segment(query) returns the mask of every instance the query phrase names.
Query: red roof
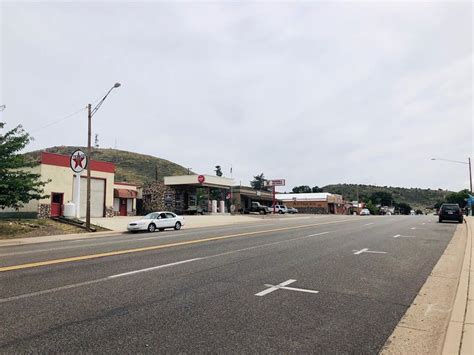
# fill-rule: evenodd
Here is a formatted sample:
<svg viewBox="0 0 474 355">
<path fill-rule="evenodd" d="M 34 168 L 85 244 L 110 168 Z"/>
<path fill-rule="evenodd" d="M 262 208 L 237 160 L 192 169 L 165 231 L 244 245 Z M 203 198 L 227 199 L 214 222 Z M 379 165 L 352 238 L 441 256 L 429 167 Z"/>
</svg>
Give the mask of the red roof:
<svg viewBox="0 0 474 355">
<path fill-rule="evenodd" d="M 57 166 L 66 167 L 70 167 L 70 156 L 46 152 L 41 152 L 41 156 L 40 161 L 41 164 Z M 109 173 L 115 173 L 116 168 L 114 163 L 91 160 L 90 162 L 92 171 L 97 171 Z"/>
</svg>

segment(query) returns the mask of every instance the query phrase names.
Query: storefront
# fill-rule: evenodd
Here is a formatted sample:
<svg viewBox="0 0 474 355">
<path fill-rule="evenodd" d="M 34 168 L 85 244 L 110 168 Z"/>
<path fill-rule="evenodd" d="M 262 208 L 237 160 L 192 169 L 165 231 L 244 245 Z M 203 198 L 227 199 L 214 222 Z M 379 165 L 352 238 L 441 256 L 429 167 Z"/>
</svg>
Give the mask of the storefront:
<svg viewBox="0 0 474 355">
<path fill-rule="evenodd" d="M 209 175 L 183 175 L 164 177 L 164 182 L 154 182 L 143 186 L 140 213 L 148 213 L 154 211 L 166 210 L 181 214 L 223 213 L 229 212 L 230 204 L 230 193 L 233 180 L 228 178 Z"/>
<path fill-rule="evenodd" d="M 10 209 L 0 210 L 0 218 L 18 217 L 33 218 L 45 218 L 62 216 L 64 204 L 74 200 L 74 193 L 78 187 L 76 175 L 70 168 L 70 156 L 45 152 L 41 152 L 38 159 L 38 165 L 32 168 L 25 169 L 40 175 L 42 181 L 48 182 L 44 187 L 44 194 L 49 197 L 38 200 L 33 200 L 18 210 Z M 132 191 L 126 195 L 127 213 L 133 213 L 136 204 L 136 186 L 125 186 L 114 183 L 116 166 L 112 163 L 92 160 L 90 164 L 91 168 L 91 197 L 90 202 L 91 217 L 112 217 L 116 215 L 114 207 L 114 197 L 118 190 L 135 190 L 135 195 Z M 80 217 L 84 218 L 86 214 L 87 192 L 87 172 L 85 169 L 80 175 Z M 123 192 L 118 192 L 123 197 Z"/>
<path fill-rule="evenodd" d="M 252 202 L 258 202 L 263 205 L 268 206 L 272 206 L 273 200 L 273 196 L 272 192 L 256 190 L 250 187 L 242 186 L 233 186 L 232 189 L 232 202 L 235 206 L 235 211 L 237 212 L 245 210 L 250 208 Z M 275 203 L 279 203 L 278 198 Z"/>
<path fill-rule="evenodd" d="M 345 203 L 341 195 L 334 194 L 323 192 L 325 193 L 299 193 L 277 194 L 278 199 L 282 200 L 283 204 L 289 207 L 297 208 L 300 213 L 325 214 L 345 214 L 346 210 Z"/>
</svg>

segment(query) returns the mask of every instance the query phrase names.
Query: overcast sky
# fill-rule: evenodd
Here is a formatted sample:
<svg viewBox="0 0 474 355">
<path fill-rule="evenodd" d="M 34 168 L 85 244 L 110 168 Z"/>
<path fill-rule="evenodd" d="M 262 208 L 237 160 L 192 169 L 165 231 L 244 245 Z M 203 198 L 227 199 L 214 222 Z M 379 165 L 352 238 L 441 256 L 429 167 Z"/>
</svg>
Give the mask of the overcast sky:
<svg viewBox="0 0 474 355">
<path fill-rule="evenodd" d="M 93 132 L 98 134 L 101 148 L 110 147 L 152 155 L 170 160 L 199 173 L 213 174 L 214 165 L 220 164 L 228 177 L 231 164 L 237 183 L 247 184 L 253 175 L 263 172 L 267 178 L 286 178 L 288 191 L 296 185 L 322 186 L 333 183 L 355 183 L 459 190 L 468 187 L 468 165 L 429 160 L 434 157 L 462 160 L 473 154 L 472 7 L 471 2 L 337 2 L 259 2 L 100 2 L 3 2 L 1 6 L 1 81 L 0 104 L 8 105 L 0 117 L 10 128 L 21 123 L 35 138 L 28 151 L 58 145 L 87 145 L 87 117 L 85 109 L 64 121 L 45 127 L 97 100 L 117 81 L 123 86 L 113 92 L 93 119 Z"/>
</svg>

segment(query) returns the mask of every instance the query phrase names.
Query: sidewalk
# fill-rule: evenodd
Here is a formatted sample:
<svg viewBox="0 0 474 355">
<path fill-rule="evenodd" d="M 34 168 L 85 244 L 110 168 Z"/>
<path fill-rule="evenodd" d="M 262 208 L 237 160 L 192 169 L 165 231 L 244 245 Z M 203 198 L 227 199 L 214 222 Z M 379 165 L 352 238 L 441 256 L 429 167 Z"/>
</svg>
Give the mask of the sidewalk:
<svg viewBox="0 0 474 355">
<path fill-rule="evenodd" d="M 466 217 L 466 222 L 458 226 L 452 239 L 414 300 L 396 327 L 383 348 L 380 354 L 444 354 L 474 354 L 473 311 L 474 285 L 472 259 L 473 245 L 474 217 Z"/>
<path fill-rule="evenodd" d="M 127 224 L 142 217 L 116 217 L 112 218 L 92 218 L 91 223 L 111 230 L 110 231 L 90 233 L 67 234 L 37 237 L 21 238 L 0 240 L 0 247 L 11 246 L 69 240 L 73 240 L 104 237 L 117 236 L 127 234 Z M 219 226 L 248 223 L 262 222 L 263 218 L 259 216 L 236 215 L 225 214 L 221 215 L 189 216 L 185 216 L 185 224 L 183 230 L 198 228 Z"/>
<path fill-rule="evenodd" d="M 474 266 L 473 262 L 474 246 L 473 240 L 474 232 L 474 217 L 466 217 L 467 227 L 467 239 L 462 268 L 456 294 L 456 298 L 452 310 L 446 336 L 442 354 L 455 354 L 470 355 L 474 354 Z"/>
</svg>

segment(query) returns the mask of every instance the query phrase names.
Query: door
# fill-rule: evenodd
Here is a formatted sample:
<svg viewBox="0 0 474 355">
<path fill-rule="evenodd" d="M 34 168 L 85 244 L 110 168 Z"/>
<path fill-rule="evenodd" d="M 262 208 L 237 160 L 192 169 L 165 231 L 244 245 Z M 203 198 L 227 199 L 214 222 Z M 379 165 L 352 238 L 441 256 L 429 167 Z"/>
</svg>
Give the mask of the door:
<svg viewBox="0 0 474 355">
<path fill-rule="evenodd" d="M 51 217 L 57 217 L 61 215 L 61 209 L 63 202 L 63 193 L 52 193 L 51 196 L 51 214 L 50 212 Z"/>
<path fill-rule="evenodd" d="M 120 216 L 127 216 L 127 199 L 123 198 L 120 198 L 119 212 Z"/>
<path fill-rule="evenodd" d="M 165 228 L 169 227 L 169 222 L 170 222 L 165 213 L 160 213 L 159 215 L 158 224 L 158 228 Z"/>
<path fill-rule="evenodd" d="M 105 197 L 105 180 L 96 178 L 91 178 L 91 217 L 104 217 Z M 86 215 L 87 191 L 87 179 L 82 176 L 81 183 L 81 203 L 80 214 L 83 219 Z M 74 186 L 76 179 L 74 176 Z"/>
</svg>

